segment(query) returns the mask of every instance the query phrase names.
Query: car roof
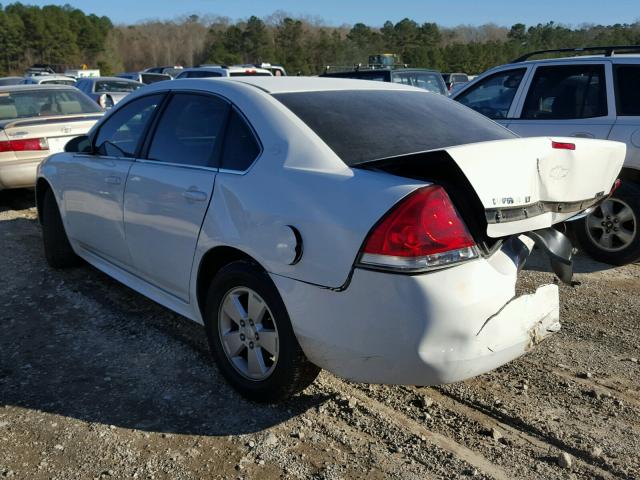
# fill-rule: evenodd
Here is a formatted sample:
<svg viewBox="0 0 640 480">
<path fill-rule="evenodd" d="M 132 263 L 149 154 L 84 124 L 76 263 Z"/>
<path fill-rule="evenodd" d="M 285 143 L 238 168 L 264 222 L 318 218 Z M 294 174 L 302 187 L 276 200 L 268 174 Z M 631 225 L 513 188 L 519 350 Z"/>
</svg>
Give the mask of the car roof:
<svg viewBox="0 0 640 480">
<path fill-rule="evenodd" d="M 0 93 L 10 92 L 17 91 L 40 90 L 65 90 L 78 91 L 75 87 L 67 85 L 53 84 L 21 84 L 15 85 L 0 86 Z"/>
<path fill-rule="evenodd" d="M 194 67 L 186 68 L 182 69 L 180 73 L 191 71 L 208 71 L 217 72 L 221 71 L 236 72 L 243 72 L 248 69 L 253 70 L 260 73 L 272 73 L 267 69 L 266 69 L 249 65 L 247 66 L 215 66 L 212 65 L 208 66 Z"/>
<path fill-rule="evenodd" d="M 220 79 L 216 79 L 213 81 L 225 81 L 242 83 L 256 87 L 271 94 L 301 92 L 324 91 L 351 90 L 397 90 L 425 92 L 424 90 L 400 84 L 385 82 L 364 81 L 359 79 L 350 79 L 326 77 L 294 77 L 290 76 L 284 77 L 269 76 L 259 77 L 245 76 L 247 77 L 236 77 Z"/>
<path fill-rule="evenodd" d="M 562 57 L 533 59 L 520 62 L 511 62 L 500 66 L 525 66 L 542 63 L 569 63 L 592 62 L 598 62 L 607 61 L 615 63 L 619 61 L 627 62 L 630 60 L 634 60 L 640 63 L 640 55 L 636 54 L 617 54 L 613 56 L 599 55 L 578 55 Z"/>
<path fill-rule="evenodd" d="M 132 79 L 122 77 L 108 76 L 101 76 L 99 77 L 83 77 L 78 79 L 78 81 L 109 81 L 128 82 L 137 84 L 141 84 L 138 82 Z"/>
</svg>

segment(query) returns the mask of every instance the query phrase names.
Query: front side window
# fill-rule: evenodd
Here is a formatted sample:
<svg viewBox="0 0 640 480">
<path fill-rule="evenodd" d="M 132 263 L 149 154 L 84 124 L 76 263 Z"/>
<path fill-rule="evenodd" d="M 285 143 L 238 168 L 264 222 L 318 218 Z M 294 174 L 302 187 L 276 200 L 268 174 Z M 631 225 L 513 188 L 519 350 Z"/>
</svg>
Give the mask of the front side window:
<svg viewBox="0 0 640 480">
<path fill-rule="evenodd" d="M 228 113 L 229 105 L 224 101 L 216 97 L 192 94 L 177 94 L 170 101 L 159 122 L 149 149 L 147 158 L 154 161 L 195 166 L 214 166 L 217 147 Z"/>
<path fill-rule="evenodd" d="M 465 105 L 492 119 L 504 119 L 508 117 L 508 113 L 510 109 L 516 93 L 526 71 L 525 67 L 496 73 L 484 79 L 454 99 Z"/>
<path fill-rule="evenodd" d="M 436 93 L 445 94 L 445 86 L 439 73 L 421 72 L 394 72 L 392 79 L 393 82 L 412 86 Z"/>
<path fill-rule="evenodd" d="M 91 113 L 97 113 L 102 111 L 99 106 L 76 89 L 51 89 L 41 88 L 36 90 L 25 90 L 10 92 L 0 92 L 0 120 L 47 116 L 54 116 Z"/>
<path fill-rule="evenodd" d="M 521 117 L 525 119 L 580 119 L 607 116 L 607 105 L 604 66 L 588 64 L 585 65 L 569 65 L 538 67 L 527 95 Z"/>
<path fill-rule="evenodd" d="M 243 171 L 248 169 L 260 152 L 260 147 L 251 129 L 242 116 L 234 109 L 231 113 L 224 144 L 221 164 L 221 168 L 229 170 Z"/>
<path fill-rule="evenodd" d="M 640 116 L 640 65 L 617 65 L 615 69 L 616 102 L 617 106 L 617 114 L 620 116 Z"/>
<path fill-rule="evenodd" d="M 151 95 L 133 101 L 120 108 L 107 118 L 99 130 L 94 144 L 98 155 L 118 157 L 134 157 L 149 122 L 162 99 L 164 95 Z"/>
</svg>

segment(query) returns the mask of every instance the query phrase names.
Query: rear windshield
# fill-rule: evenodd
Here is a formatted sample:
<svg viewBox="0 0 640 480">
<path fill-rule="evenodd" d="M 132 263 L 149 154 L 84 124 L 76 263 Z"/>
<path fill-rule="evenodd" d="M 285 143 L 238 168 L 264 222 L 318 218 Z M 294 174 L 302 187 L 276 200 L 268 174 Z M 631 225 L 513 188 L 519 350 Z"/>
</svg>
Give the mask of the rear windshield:
<svg viewBox="0 0 640 480">
<path fill-rule="evenodd" d="M 229 76 L 233 77 L 240 76 L 273 76 L 269 73 L 265 72 L 230 72 Z"/>
<path fill-rule="evenodd" d="M 71 79 L 68 80 L 64 79 L 59 79 L 55 80 L 45 80 L 40 82 L 40 84 L 47 84 L 51 85 L 54 84 L 61 85 L 74 86 L 76 85 L 76 81 Z"/>
<path fill-rule="evenodd" d="M 516 135 L 483 116 L 441 95 L 423 92 L 379 90 L 341 90 L 332 91 L 283 93 L 273 95 L 302 120 L 349 166 L 380 159 L 476 142 L 516 138 Z"/>
<path fill-rule="evenodd" d="M 109 92 L 112 93 L 126 93 L 131 92 L 138 89 L 144 85 L 136 83 L 124 81 L 108 80 L 110 81 L 96 81 L 94 91 L 97 93 Z"/>
<path fill-rule="evenodd" d="M 169 75 L 161 74 L 145 74 L 144 72 L 141 76 L 142 82 L 146 84 L 150 84 L 158 82 L 172 79 Z"/>
<path fill-rule="evenodd" d="M 91 113 L 102 112 L 100 107 L 79 91 L 75 90 L 47 89 L 21 91 L 0 93 L 0 120 L 46 116 Z"/>
</svg>

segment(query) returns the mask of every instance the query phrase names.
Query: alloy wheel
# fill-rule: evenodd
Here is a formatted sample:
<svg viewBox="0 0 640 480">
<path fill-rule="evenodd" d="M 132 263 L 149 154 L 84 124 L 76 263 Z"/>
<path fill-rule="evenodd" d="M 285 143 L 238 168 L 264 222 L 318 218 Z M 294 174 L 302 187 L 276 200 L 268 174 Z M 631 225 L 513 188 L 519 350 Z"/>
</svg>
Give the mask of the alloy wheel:
<svg viewBox="0 0 640 480">
<path fill-rule="evenodd" d="M 637 219 L 631 207 L 625 202 L 618 198 L 611 198 L 606 200 L 595 209 L 586 219 L 586 226 L 587 234 L 592 242 L 602 249 L 609 252 L 614 252 L 622 250 L 628 247 L 633 241 L 637 233 Z"/>
<path fill-rule="evenodd" d="M 237 372 L 248 379 L 256 381 L 266 380 L 274 370 L 278 361 L 279 345 L 278 331 L 270 309 L 261 296 L 251 289 L 246 287 L 236 287 L 226 293 L 222 300 L 218 314 L 218 330 L 224 351 L 228 359 Z"/>
</svg>

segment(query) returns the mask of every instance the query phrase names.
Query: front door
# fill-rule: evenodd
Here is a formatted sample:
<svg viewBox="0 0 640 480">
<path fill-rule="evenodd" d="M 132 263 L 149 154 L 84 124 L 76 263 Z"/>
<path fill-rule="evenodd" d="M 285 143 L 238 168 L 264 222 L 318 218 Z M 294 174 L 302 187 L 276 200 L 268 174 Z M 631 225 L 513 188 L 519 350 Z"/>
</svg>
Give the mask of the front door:
<svg viewBox="0 0 640 480">
<path fill-rule="evenodd" d="M 213 192 L 222 134 L 229 110 L 229 104 L 216 96 L 188 93 L 176 93 L 171 97 L 158 122 L 144 159 L 136 161 L 130 171 L 125 191 L 124 216 L 127 243 L 135 266 L 135 273 L 149 282 L 184 301 L 189 301 L 189 283 L 193 259 L 201 226 Z"/>
<path fill-rule="evenodd" d="M 123 217 L 124 188 L 129 170 L 133 164 L 136 153 L 150 119 L 162 99 L 163 95 L 153 95 L 138 99 L 116 112 L 104 122 L 95 136 L 94 147 L 94 154 L 75 154 L 70 159 L 70 164 L 64 174 L 65 190 L 64 199 L 66 216 L 65 223 L 70 237 L 83 248 L 125 269 L 132 262 L 125 241 Z"/>
</svg>

